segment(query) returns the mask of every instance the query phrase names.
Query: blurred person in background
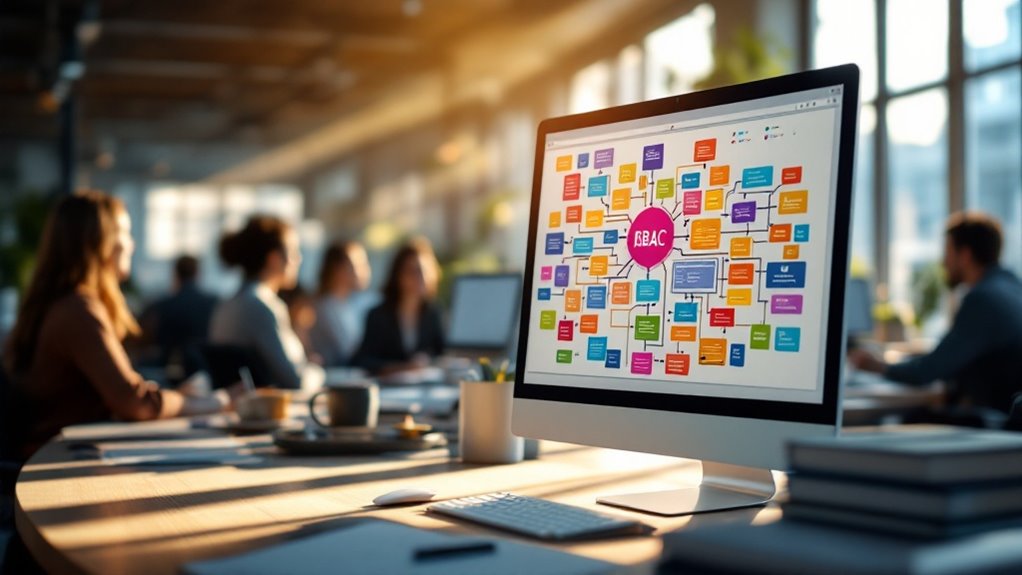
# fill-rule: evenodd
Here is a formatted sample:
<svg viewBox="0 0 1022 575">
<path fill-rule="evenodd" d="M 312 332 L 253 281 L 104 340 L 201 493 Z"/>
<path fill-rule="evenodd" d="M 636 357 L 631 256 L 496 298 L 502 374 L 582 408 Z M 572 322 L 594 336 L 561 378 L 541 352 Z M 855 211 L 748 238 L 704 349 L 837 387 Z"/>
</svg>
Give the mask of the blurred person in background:
<svg viewBox="0 0 1022 575">
<path fill-rule="evenodd" d="M 212 315 L 217 303 L 217 298 L 202 291 L 198 286 L 199 262 L 194 256 L 184 255 L 175 260 L 173 291 L 171 295 L 154 303 L 142 314 L 141 321 L 146 338 L 158 348 L 160 366 L 167 368 L 169 379 L 180 380 L 188 377 L 205 367 L 200 348 L 207 341 Z"/>
<path fill-rule="evenodd" d="M 38 253 L 37 264 L 4 353 L 4 367 L 11 380 L 12 395 L 7 426 L 21 455 L 28 456 L 65 426 L 111 419 L 134 421 L 219 412 L 228 407 L 230 399 L 224 389 L 209 397 L 190 397 L 145 380 L 133 368 L 122 342 L 126 336 L 140 333 L 139 327 L 127 306 L 119 284 L 129 277 L 134 246 L 129 215 L 121 201 L 97 191 L 84 191 L 61 199 L 49 216 Z"/>
<path fill-rule="evenodd" d="M 365 249 L 359 242 L 349 241 L 332 244 L 326 251 L 320 271 L 316 306 L 316 323 L 312 331 L 311 343 L 316 352 L 323 360 L 326 366 L 348 366 L 362 342 L 366 318 L 370 309 L 379 303 L 378 295 L 368 291 L 371 278 L 371 270 Z"/>
<path fill-rule="evenodd" d="M 1022 391 L 1022 284 L 1014 274 L 1000 266 L 999 261 L 1003 238 L 1000 225 L 997 220 L 985 214 L 964 212 L 952 215 L 946 226 L 943 266 L 947 284 L 952 289 L 963 286 L 968 290 L 961 302 L 950 329 L 931 353 L 896 364 L 888 364 L 865 349 L 856 349 L 849 353 L 849 361 L 859 369 L 882 374 L 889 379 L 910 384 L 927 384 L 940 379 L 950 385 L 950 403 L 957 407 L 979 407 L 1008 412 L 1015 395 Z"/>
<path fill-rule="evenodd" d="M 238 346 L 252 351 L 260 358 L 275 387 L 311 390 L 321 386 L 324 379 L 323 369 L 309 361 L 301 341 L 293 329 L 287 304 L 277 295 L 282 290 L 296 287 L 301 258 L 298 236 L 294 229 L 282 220 L 274 216 L 258 215 L 251 217 L 242 230 L 224 235 L 220 243 L 220 257 L 227 266 L 240 268 L 244 276 L 243 284 L 237 294 L 217 307 L 214 313 L 210 330 L 210 343 Z"/>
<path fill-rule="evenodd" d="M 441 313 L 435 301 L 440 277 L 439 265 L 429 242 L 422 237 L 403 244 L 394 257 L 383 292 L 383 302 L 369 312 L 365 324 L 364 337 L 353 363 L 374 373 L 385 375 L 425 367 L 444 352 L 444 336 Z"/>
</svg>

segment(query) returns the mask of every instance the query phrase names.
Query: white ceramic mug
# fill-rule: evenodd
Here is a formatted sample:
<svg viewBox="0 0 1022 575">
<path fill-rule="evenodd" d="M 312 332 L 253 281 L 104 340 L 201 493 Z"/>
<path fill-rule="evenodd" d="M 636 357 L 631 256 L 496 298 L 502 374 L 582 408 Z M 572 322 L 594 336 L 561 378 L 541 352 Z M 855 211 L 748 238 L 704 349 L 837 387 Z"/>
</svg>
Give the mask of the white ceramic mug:
<svg viewBox="0 0 1022 575">
<path fill-rule="evenodd" d="M 459 447 L 462 461 L 468 463 L 487 463 L 492 464 L 515 463 L 523 460 L 524 452 L 524 438 L 514 436 L 511 431 L 511 414 L 513 395 L 513 383 L 503 383 L 476 381 L 462 381 L 460 385 L 459 434 Z"/>
</svg>

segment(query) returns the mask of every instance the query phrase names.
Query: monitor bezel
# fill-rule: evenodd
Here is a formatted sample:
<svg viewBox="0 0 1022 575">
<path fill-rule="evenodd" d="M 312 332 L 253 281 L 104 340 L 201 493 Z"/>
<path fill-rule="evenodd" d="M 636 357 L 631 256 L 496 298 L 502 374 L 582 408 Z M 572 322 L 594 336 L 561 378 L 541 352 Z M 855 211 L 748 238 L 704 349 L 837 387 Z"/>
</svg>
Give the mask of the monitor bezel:
<svg viewBox="0 0 1022 575">
<path fill-rule="evenodd" d="M 527 251 L 523 282 L 519 339 L 514 398 L 556 402 L 806 423 L 835 425 L 840 421 L 839 400 L 844 353 L 844 302 L 848 268 L 854 156 L 856 140 L 859 84 L 859 71 L 856 65 L 848 64 L 829 68 L 804 72 L 748 83 L 605 109 L 592 112 L 546 119 L 538 126 L 532 190 Z M 822 403 L 808 403 L 582 388 L 526 382 L 526 362 L 531 314 L 540 199 L 547 134 L 765 98 L 836 85 L 843 85 L 834 218 L 834 240 L 831 273 Z"/>
<path fill-rule="evenodd" d="M 451 283 L 450 300 L 447 329 L 448 337 L 444 347 L 465 351 L 480 352 L 494 352 L 507 350 L 512 344 L 516 336 L 516 327 L 513 319 L 515 313 L 520 313 L 522 300 L 518 300 L 518 307 L 512 311 L 512 317 L 509 332 L 504 343 L 497 345 L 483 345 L 476 342 L 459 342 L 451 339 L 455 302 L 458 286 L 461 282 L 476 279 L 511 279 L 515 280 L 519 298 L 521 297 L 523 288 L 523 274 L 510 272 L 494 273 L 483 273 L 473 272 L 455 275 Z"/>
</svg>

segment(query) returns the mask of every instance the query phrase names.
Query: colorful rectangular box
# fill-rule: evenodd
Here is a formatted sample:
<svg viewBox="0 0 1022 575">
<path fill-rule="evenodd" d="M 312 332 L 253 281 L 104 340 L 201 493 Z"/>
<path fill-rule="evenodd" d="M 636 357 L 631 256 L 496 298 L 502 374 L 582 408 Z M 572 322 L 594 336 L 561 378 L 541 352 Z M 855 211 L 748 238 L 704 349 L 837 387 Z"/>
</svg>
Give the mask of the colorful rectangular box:
<svg viewBox="0 0 1022 575">
<path fill-rule="evenodd" d="M 770 227 L 769 236 L 769 241 L 772 243 L 782 243 L 791 241 L 792 233 L 792 224 L 775 224 Z"/>
<path fill-rule="evenodd" d="M 766 324 L 755 324 L 750 327 L 750 341 L 749 348 L 756 350 L 769 350 L 771 335 L 771 326 Z"/>
<path fill-rule="evenodd" d="M 796 166 L 794 167 L 787 167 L 782 169 L 781 180 L 782 184 L 793 184 L 800 183 L 802 178 L 802 166 Z"/>
<path fill-rule="evenodd" d="M 643 171 L 655 170 L 663 168 L 663 162 L 664 144 L 660 144 L 648 145 L 643 148 L 643 158 L 642 167 Z"/>
<path fill-rule="evenodd" d="M 798 352 L 800 347 L 800 328 L 796 327 L 777 327 L 775 333 L 775 338 L 774 347 L 775 351 L 784 352 Z"/>
<path fill-rule="evenodd" d="M 655 197 L 658 199 L 664 199 L 673 198 L 675 195 L 675 180 L 671 177 L 666 179 L 660 179 L 656 181 Z"/>
<path fill-rule="evenodd" d="M 732 263 L 728 269 L 728 283 L 732 285 L 752 285 L 755 275 L 755 265 L 752 263 Z"/>
<path fill-rule="evenodd" d="M 660 316 L 654 315 L 639 315 L 634 317 L 634 339 L 641 341 L 660 341 Z"/>
<path fill-rule="evenodd" d="M 575 237 L 572 241 L 572 253 L 575 255 L 588 255 L 592 253 L 594 249 L 594 241 L 592 237 Z"/>
<path fill-rule="evenodd" d="M 771 296 L 770 303 L 770 313 L 778 315 L 797 315 L 802 314 L 803 308 L 803 296 L 794 294 L 777 294 Z"/>
<path fill-rule="evenodd" d="M 782 258 L 786 260 L 795 260 L 799 259 L 800 255 L 800 246 L 797 244 L 791 244 L 783 246 Z"/>
<path fill-rule="evenodd" d="M 732 308 L 711 308 L 709 314 L 710 315 L 709 324 L 712 327 L 733 327 L 735 323 L 735 310 Z"/>
<path fill-rule="evenodd" d="M 631 293 L 632 283 L 625 281 L 615 282 L 611 284 L 611 303 L 614 305 L 627 305 L 631 304 Z"/>
<path fill-rule="evenodd" d="M 653 366 L 653 354 L 648 352 L 633 352 L 631 358 L 631 373 L 638 375 L 648 375 L 652 374 Z"/>
<path fill-rule="evenodd" d="M 691 221 L 690 228 L 690 248 L 694 250 L 714 250 L 719 248 L 721 236 L 721 220 L 716 218 L 711 219 L 703 219 Z"/>
<path fill-rule="evenodd" d="M 630 209 L 631 201 L 631 188 L 618 188 L 613 191 L 611 197 L 611 209 L 615 211 L 626 211 Z"/>
<path fill-rule="evenodd" d="M 806 262 L 802 261 L 795 261 L 791 262 L 786 261 L 782 262 L 767 262 L 766 287 L 772 289 L 805 288 L 806 270 Z"/>
<path fill-rule="evenodd" d="M 585 227 L 590 228 L 595 228 L 602 227 L 604 222 L 604 214 L 603 210 L 590 210 L 585 212 Z"/>
<path fill-rule="evenodd" d="M 752 247 L 753 243 L 751 237 L 745 236 L 747 237 L 735 237 L 730 240 L 730 248 L 729 253 L 731 258 L 738 258 L 751 257 L 752 253 Z"/>
<path fill-rule="evenodd" d="M 697 172 L 695 173 L 688 173 L 682 174 L 681 179 L 681 185 L 682 189 L 696 189 L 700 188 L 701 174 Z"/>
<path fill-rule="evenodd" d="M 609 256 L 605 255 L 595 255 L 590 257 L 589 262 L 589 274 L 594 277 L 604 276 L 608 274 Z"/>
<path fill-rule="evenodd" d="M 569 285 L 570 266 L 565 265 L 559 265 L 554 267 L 554 287 L 565 287 Z"/>
<path fill-rule="evenodd" d="M 726 291 L 726 304 L 729 306 L 748 306 L 752 304 L 752 288 L 733 288 Z"/>
<path fill-rule="evenodd" d="M 581 174 L 575 173 L 573 174 L 569 174 L 564 177 L 563 192 L 563 200 L 568 201 L 578 200 L 580 198 Z"/>
<path fill-rule="evenodd" d="M 727 339 L 721 338 L 703 338 L 699 340 L 699 365 L 705 365 L 724 366 L 726 362 L 728 350 L 728 344 Z"/>
<path fill-rule="evenodd" d="M 794 241 L 800 243 L 805 243 L 809 241 L 810 234 L 809 233 L 810 231 L 809 224 L 798 224 L 794 226 L 793 231 Z"/>
<path fill-rule="evenodd" d="M 730 180 L 730 165 L 720 165 L 718 166 L 711 166 L 709 170 L 709 185 L 727 185 Z"/>
<path fill-rule="evenodd" d="M 551 288 L 538 288 L 537 297 L 537 301 L 547 301 L 551 300 L 552 296 Z"/>
<path fill-rule="evenodd" d="M 558 156 L 556 159 L 556 171 L 566 171 L 571 169 L 572 165 L 572 155 L 566 155 L 564 156 Z"/>
<path fill-rule="evenodd" d="M 564 311 L 570 313 L 581 311 L 581 290 L 577 289 L 565 290 L 564 297 Z"/>
<path fill-rule="evenodd" d="M 546 234 L 545 243 L 545 255 L 562 255 L 564 251 L 564 232 L 554 232 Z"/>
<path fill-rule="evenodd" d="M 594 159 L 593 168 L 600 169 L 613 166 L 614 162 L 614 148 L 604 149 L 596 150 L 594 154 Z"/>
<path fill-rule="evenodd" d="M 588 181 L 587 194 L 588 197 L 602 197 L 608 195 L 609 181 L 609 175 L 601 175 L 590 177 Z"/>
<path fill-rule="evenodd" d="M 757 203 L 754 201 L 748 201 L 746 202 L 737 202 L 732 204 L 730 213 L 731 217 L 731 222 L 735 224 L 755 222 L 757 215 Z"/>
<path fill-rule="evenodd" d="M 583 169 L 589 167 L 589 155 L 588 151 L 583 153 L 579 153 L 577 159 L 577 169 Z"/>
<path fill-rule="evenodd" d="M 579 332 L 586 334 L 594 334 L 598 333 L 599 316 L 594 314 L 580 315 L 579 326 Z"/>
<path fill-rule="evenodd" d="M 722 210 L 724 205 L 724 189 L 712 189 L 705 192 L 704 202 L 705 208 L 708 211 Z"/>
<path fill-rule="evenodd" d="M 631 183 L 635 182 L 637 170 L 637 163 L 627 163 L 620 165 L 619 169 L 618 178 L 619 183 Z"/>
<path fill-rule="evenodd" d="M 729 364 L 733 367 L 744 367 L 745 363 L 745 344 L 734 343 L 730 345 Z"/>
<path fill-rule="evenodd" d="M 673 321 L 681 323 L 694 323 L 698 322 L 698 313 L 699 305 L 697 301 L 690 301 L 688 302 L 676 302 L 675 304 L 673 316 Z"/>
<path fill-rule="evenodd" d="M 573 223 L 581 223 L 582 219 L 582 205 L 573 205 L 566 208 L 566 213 L 565 222 L 570 224 Z"/>
<path fill-rule="evenodd" d="M 665 361 L 665 373 L 669 375 L 688 375 L 690 364 L 690 356 L 687 354 L 666 354 Z"/>
<path fill-rule="evenodd" d="M 697 333 L 697 326 L 690 326 L 672 325 L 670 332 L 670 340 L 674 342 L 691 342 L 696 341 Z"/>
<path fill-rule="evenodd" d="M 638 280 L 636 283 L 636 303 L 656 302 L 660 299 L 661 289 L 661 285 L 660 280 L 651 279 L 647 280 Z"/>
<path fill-rule="evenodd" d="M 683 193 L 682 203 L 683 205 L 683 215 L 697 215 L 701 213 L 702 205 L 702 191 L 688 191 Z"/>
<path fill-rule="evenodd" d="M 556 328 L 557 314 L 555 310 L 542 310 L 540 313 L 540 317 L 539 326 L 541 330 L 553 330 Z"/>
<path fill-rule="evenodd" d="M 715 160 L 715 156 L 717 140 L 715 139 L 707 139 L 696 141 L 694 145 L 694 152 L 693 161 L 698 162 L 703 162 Z"/>
<path fill-rule="evenodd" d="M 742 189 L 768 187 L 773 185 L 773 176 L 774 170 L 773 166 L 760 166 L 756 167 L 745 168 L 742 173 Z"/>
<path fill-rule="evenodd" d="M 808 209 L 808 190 L 781 191 L 778 197 L 778 214 L 783 215 L 800 214 L 807 213 Z"/>
<path fill-rule="evenodd" d="M 598 361 L 602 362 L 606 360 L 608 338 L 604 336 L 599 337 L 589 337 L 587 343 L 587 361 Z"/>
<path fill-rule="evenodd" d="M 540 269 L 540 281 L 550 281 L 553 276 L 553 270 L 552 266 L 542 266 Z"/>
<path fill-rule="evenodd" d="M 558 322 L 558 335 L 557 339 L 560 341 L 572 341 L 574 333 L 574 323 L 570 320 L 562 320 Z"/>
<path fill-rule="evenodd" d="M 617 349 L 608 349 L 606 355 L 605 368 L 612 369 L 620 369 L 621 365 L 621 350 Z"/>
<path fill-rule="evenodd" d="M 586 293 L 586 308 L 591 309 L 606 309 L 607 287 L 601 285 L 599 286 L 588 286 Z"/>
<path fill-rule="evenodd" d="M 717 288 L 717 273 L 718 259 L 686 259 L 673 262 L 672 267 L 672 293 L 708 293 L 715 292 Z"/>
<path fill-rule="evenodd" d="M 560 211 L 549 212 L 548 227 L 553 228 L 560 227 L 562 214 Z"/>
<path fill-rule="evenodd" d="M 562 364 L 572 364 L 573 354 L 572 350 L 557 350 L 556 355 L 556 362 Z"/>
</svg>

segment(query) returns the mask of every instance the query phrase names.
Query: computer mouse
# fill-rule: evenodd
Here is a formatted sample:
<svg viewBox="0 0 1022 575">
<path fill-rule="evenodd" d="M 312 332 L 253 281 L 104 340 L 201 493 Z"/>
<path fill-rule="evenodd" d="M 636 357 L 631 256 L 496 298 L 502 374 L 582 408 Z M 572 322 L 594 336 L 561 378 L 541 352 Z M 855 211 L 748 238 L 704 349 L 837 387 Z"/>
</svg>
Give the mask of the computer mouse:
<svg viewBox="0 0 1022 575">
<path fill-rule="evenodd" d="M 423 488 L 405 488 L 389 492 L 376 497 L 372 502 L 378 506 L 384 506 L 427 502 L 433 499 L 436 494 L 434 491 Z"/>
</svg>

